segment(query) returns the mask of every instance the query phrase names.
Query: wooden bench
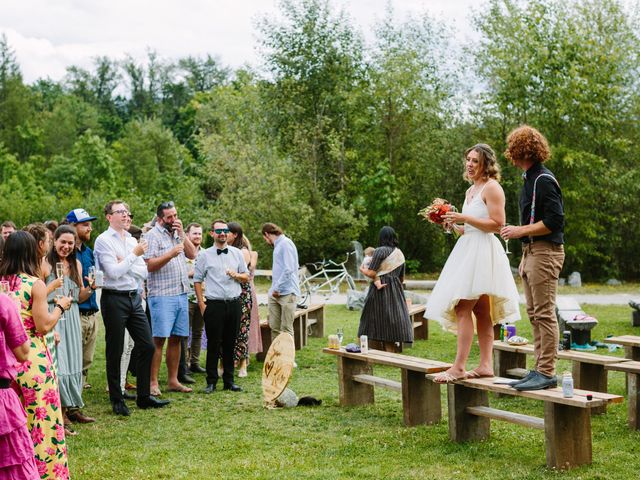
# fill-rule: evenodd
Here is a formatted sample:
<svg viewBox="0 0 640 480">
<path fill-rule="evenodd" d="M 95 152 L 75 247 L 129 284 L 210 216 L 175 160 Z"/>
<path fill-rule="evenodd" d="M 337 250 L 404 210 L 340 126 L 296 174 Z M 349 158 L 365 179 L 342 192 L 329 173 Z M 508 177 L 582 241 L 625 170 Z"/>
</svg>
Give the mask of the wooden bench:
<svg viewBox="0 0 640 480">
<path fill-rule="evenodd" d="M 606 393 L 608 389 L 608 376 L 605 366 L 623 361 L 621 358 L 597 354 L 567 350 L 558 351 L 558 359 L 573 361 L 572 374 L 576 388 Z M 502 341 L 494 341 L 494 375 L 504 377 L 520 377 L 526 373 L 526 355 L 534 355 L 533 345 L 514 346 Z M 591 413 L 596 414 L 606 413 L 606 404 L 601 408 L 592 408 Z"/>
<path fill-rule="evenodd" d="M 623 335 L 621 336 L 604 338 L 603 343 L 609 343 L 623 345 L 625 350 L 625 358 L 636 361 L 640 361 L 640 336 L 628 335 Z"/>
<path fill-rule="evenodd" d="M 427 340 L 429 336 L 429 330 L 428 319 L 424 318 L 424 313 L 426 309 L 426 305 L 422 304 L 417 305 L 412 305 L 408 307 L 409 314 L 411 322 L 413 326 L 414 332 L 414 339 L 420 339 Z"/>
<path fill-rule="evenodd" d="M 572 398 L 564 398 L 561 388 L 520 392 L 506 385 L 493 384 L 495 378 L 482 378 L 479 379 L 460 380 L 448 385 L 448 410 L 450 439 L 455 442 L 462 442 L 488 439 L 490 434 L 490 419 L 501 420 L 545 431 L 546 451 L 546 460 L 548 468 L 567 469 L 575 466 L 592 463 L 592 441 L 590 408 L 603 408 L 609 403 L 621 403 L 624 397 L 598 392 L 592 392 L 576 389 Z M 489 407 L 488 391 L 504 395 L 510 395 L 544 401 L 544 419 Z M 586 399 L 588 394 L 593 396 L 591 400 Z"/>
<path fill-rule="evenodd" d="M 447 363 L 383 351 L 370 349 L 367 354 L 346 352 L 344 348 L 337 350 L 325 348 L 322 352 L 337 356 L 340 405 L 345 406 L 365 405 L 374 403 L 374 387 L 381 387 L 402 393 L 403 415 L 405 425 L 412 426 L 437 423 L 441 420 L 441 405 L 440 386 L 427 378 L 426 374 L 447 370 L 452 365 Z M 402 377 L 400 382 L 373 375 L 373 365 L 382 365 L 400 368 Z"/>
<path fill-rule="evenodd" d="M 619 371 L 626 373 L 627 386 L 628 420 L 629 427 L 634 430 L 640 430 L 640 361 L 627 361 L 614 364 L 610 364 L 606 366 L 607 370 Z"/>
<path fill-rule="evenodd" d="M 308 336 L 317 337 L 324 337 L 324 308 L 325 304 L 313 304 L 304 309 L 297 309 L 294 315 L 294 339 L 296 351 L 307 345 L 308 341 Z M 271 329 L 267 319 L 260 322 L 261 335 L 262 339 L 262 352 L 256 354 L 256 360 L 263 361 L 272 341 Z"/>
</svg>

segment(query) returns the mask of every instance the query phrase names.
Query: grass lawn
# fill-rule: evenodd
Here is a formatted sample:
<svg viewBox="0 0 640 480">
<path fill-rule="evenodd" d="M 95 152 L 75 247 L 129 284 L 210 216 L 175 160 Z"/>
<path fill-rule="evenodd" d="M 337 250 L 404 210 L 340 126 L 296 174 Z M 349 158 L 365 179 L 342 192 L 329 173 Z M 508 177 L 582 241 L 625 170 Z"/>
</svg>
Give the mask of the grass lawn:
<svg viewBox="0 0 640 480">
<path fill-rule="evenodd" d="M 627 429 L 626 403 L 611 406 L 607 414 L 593 418 L 593 464 L 563 474 L 545 468 L 544 432 L 501 422 L 492 422 L 490 440 L 483 442 L 456 444 L 449 442 L 446 414 L 439 425 L 409 428 L 403 426 L 400 395 L 377 389 L 375 406 L 343 408 L 338 405 L 338 389 L 335 357 L 320 353 L 326 339 L 310 338 L 309 346 L 297 353 L 298 366 L 289 386 L 300 396 L 312 395 L 323 400 L 321 407 L 267 410 L 262 407 L 260 379 L 262 363 L 251 362 L 248 378 L 237 380 L 245 392 L 235 393 L 218 391 L 211 395 L 200 394 L 205 385 L 204 375 L 198 375 L 195 394 L 163 394 L 173 402 L 167 409 L 140 411 L 131 403 L 132 416 L 127 418 L 113 416 L 105 389 L 104 342 L 100 342 L 90 378 L 93 388 L 85 392 L 86 412 L 97 418 L 97 424 L 76 426 L 79 436 L 68 438 L 70 469 L 74 479 L 250 479 L 254 478 L 317 479 L 365 478 L 408 479 L 482 479 L 507 478 L 530 479 L 563 477 L 573 479 L 638 479 L 640 433 Z M 640 334 L 630 326 L 629 307 L 584 305 L 584 310 L 600 319 L 600 324 L 594 331 L 594 338 L 600 339 L 609 334 Z M 442 331 L 437 323 L 430 322 L 430 340 L 417 342 L 406 354 L 452 362 L 455 352 L 455 337 Z M 345 328 L 345 340 L 354 340 L 360 312 L 352 312 L 341 306 L 327 306 L 326 332 L 330 333 L 340 326 Z M 491 397 L 491 406 L 542 416 L 543 403 L 520 399 Z M 609 391 L 625 395 L 624 375 L 610 372 Z M 399 371 L 378 367 L 376 373 L 399 380 Z M 518 333 L 530 337 L 528 321 L 518 321 Z M 470 365 L 477 361 L 478 351 L 474 345 Z M 559 371 L 570 368 L 567 362 L 560 362 Z M 443 387 L 443 409 L 446 409 L 446 391 Z"/>
</svg>

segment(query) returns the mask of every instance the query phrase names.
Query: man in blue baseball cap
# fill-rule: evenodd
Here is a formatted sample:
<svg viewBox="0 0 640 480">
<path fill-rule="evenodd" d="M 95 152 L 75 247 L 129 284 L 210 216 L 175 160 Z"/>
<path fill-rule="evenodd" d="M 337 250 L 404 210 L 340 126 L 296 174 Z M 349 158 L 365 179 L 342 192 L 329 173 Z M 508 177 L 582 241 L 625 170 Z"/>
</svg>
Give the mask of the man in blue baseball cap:
<svg viewBox="0 0 640 480">
<path fill-rule="evenodd" d="M 82 333 L 82 355 L 83 359 L 82 374 L 84 388 L 91 388 L 87 381 L 88 371 L 93 361 L 95 351 L 98 328 L 98 308 L 95 290 L 89 299 L 79 305 Z M 95 268 L 95 262 L 93 250 L 88 245 L 92 229 L 92 222 L 97 218 L 88 214 L 86 210 L 79 208 L 69 212 L 66 217 L 67 222 L 75 227 L 79 239 L 77 257 L 82 265 L 82 276 L 85 286 L 90 285 L 85 278 L 90 277 L 89 272 L 91 267 Z M 79 411 L 68 411 L 68 417 L 72 422 L 87 423 L 87 418 Z M 92 278 L 91 288 L 96 290 L 95 277 Z"/>
</svg>

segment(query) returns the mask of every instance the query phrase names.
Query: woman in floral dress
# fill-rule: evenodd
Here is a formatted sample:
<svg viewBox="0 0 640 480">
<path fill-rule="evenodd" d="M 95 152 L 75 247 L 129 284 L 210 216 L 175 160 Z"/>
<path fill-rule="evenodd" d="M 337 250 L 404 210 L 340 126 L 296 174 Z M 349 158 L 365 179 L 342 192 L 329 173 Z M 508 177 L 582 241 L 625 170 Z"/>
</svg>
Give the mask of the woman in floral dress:
<svg viewBox="0 0 640 480">
<path fill-rule="evenodd" d="M 46 286 L 39 278 L 39 262 L 35 238 L 27 232 L 19 231 L 14 233 L 6 240 L 0 265 L 0 279 L 9 281 L 11 293 L 20 301 L 22 322 L 30 341 L 28 360 L 21 364 L 16 375 L 16 381 L 27 415 L 27 424 L 33 443 L 37 469 L 42 479 L 68 479 L 67 452 L 56 372 L 44 338 L 45 334 L 53 329 L 64 311 L 70 307 L 71 299 L 65 296 L 59 300 L 58 305 L 51 313 L 48 312 Z"/>
<path fill-rule="evenodd" d="M 240 297 L 241 307 L 241 320 L 234 351 L 234 361 L 238 369 L 238 377 L 246 377 L 249 354 L 249 335 L 251 323 L 252 295 L 251 297 L 251 284 L 249 281 L 241 283 L 241 293 Z M 229 222 L 228 227 L 230 231 L 227 237 L 229 244 L 241 250 L 246 264 L 251 271 L 251 256 L 249 248 L 242 242 L 244 237 L 241 225 L 235 222 Z"/>
</svg>

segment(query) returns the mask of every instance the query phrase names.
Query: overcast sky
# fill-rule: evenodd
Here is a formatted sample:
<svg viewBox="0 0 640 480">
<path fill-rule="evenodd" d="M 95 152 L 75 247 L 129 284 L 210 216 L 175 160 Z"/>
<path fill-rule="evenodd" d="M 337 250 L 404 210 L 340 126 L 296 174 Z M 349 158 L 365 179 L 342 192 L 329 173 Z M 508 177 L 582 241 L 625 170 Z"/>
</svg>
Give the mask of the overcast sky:
<svg viewBox="0 0 640 480">
<path fill-rule="evenodd" d="M 66 66 L 76 65 L 88 68 L 92 66 L 92 58 L 103 55 L 119 59 L 129 54 L 138 59 L 144 59 L 149 48 L 155 50 L 161 57 L 173 59 L 189 55 L 200 56 L 208 54 L 218 55 L 223 64 L 235 67 L 245 64 L 258 65 L 255 21 L 266 15 L 277 16 L 277 0 L 0 0 L 0 32 L 6 33 L 10 46 L 14 49 L 25 80 L 29 83 L 40 77 L 49 77 L 58 81 L 65 73 Z M 397 18 L 402 19 L 426 12 L 456 28 L 458 39 L 463 40 L 472 33 L 466 22 L 472 7 L 479 8 L 487 0 L 391 0 Z M 368 35 L 376 21 L 383 17 L 388 0 L 332 0 L 333 6 L 344 6 L 356 26 Z"/>
</svg>

